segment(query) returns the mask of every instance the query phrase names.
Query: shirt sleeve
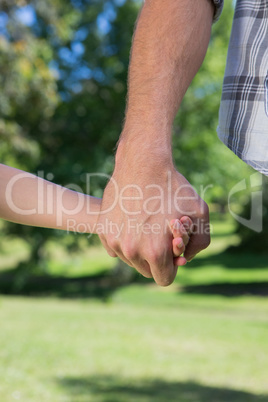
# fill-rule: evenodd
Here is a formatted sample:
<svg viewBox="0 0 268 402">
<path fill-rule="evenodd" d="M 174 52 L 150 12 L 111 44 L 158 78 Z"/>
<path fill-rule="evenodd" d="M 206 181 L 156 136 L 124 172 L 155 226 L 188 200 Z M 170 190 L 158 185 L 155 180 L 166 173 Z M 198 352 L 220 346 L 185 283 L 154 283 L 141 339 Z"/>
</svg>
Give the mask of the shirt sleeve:
<svg viewBox="0 0 268 402">
<path fill-rule="evenodd" d="M 224 2 L 224 0 L 212 0 L 214 4 L 215 8 L 214 16 L 213 21 L 216 22 L 219 18 L 221 14 L 223 8 Z"/>
<path fill-rule="evenodd" d="M 268 176 L 268 45 L 268 0 L 237 0 L 228 52 L 219 116 L 218 135 L 221 141 L 226 145 L 241 159 L 264 175 Z"/>
</svg>

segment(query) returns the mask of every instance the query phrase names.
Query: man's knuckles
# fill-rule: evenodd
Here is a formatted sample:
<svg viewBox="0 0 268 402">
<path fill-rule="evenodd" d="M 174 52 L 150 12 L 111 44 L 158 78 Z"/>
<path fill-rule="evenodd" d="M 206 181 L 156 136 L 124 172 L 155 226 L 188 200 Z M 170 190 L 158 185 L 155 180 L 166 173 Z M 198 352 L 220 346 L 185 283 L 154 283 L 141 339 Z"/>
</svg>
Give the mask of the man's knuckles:
<svg viewBox="0 0 268 402">
<path fill-rule="evenodd" d="M 136 260 L 139 254 L 139 252 L 138 247 L 132 242 L 128 241 L 122 245 L 122 252 L 125 257 L 129 260 L 131 261 Z"/>
<path fill-rule="evenodd" d="M 116 252 L 119 252 L 120 250 L 120 246 L 118 241 L 119 240 L 114 237 L 112 237 L 108 236 L 107 238 L 106 236 L 106 239 L 108 247 L 109 247 Z"/>
</svg>

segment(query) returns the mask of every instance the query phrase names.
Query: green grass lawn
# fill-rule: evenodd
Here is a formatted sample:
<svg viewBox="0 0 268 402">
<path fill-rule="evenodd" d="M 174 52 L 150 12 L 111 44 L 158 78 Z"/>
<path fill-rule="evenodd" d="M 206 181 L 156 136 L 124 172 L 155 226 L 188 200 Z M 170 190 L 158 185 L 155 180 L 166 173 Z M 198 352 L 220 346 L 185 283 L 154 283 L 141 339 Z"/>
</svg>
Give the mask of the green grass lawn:
<svg viewBox="0 0 268 402">
<path fill-rule="evenodd" d="M 0 296 L 1 343 L 0 356 L 0 402 L 27 401 L 115 402 L 142 401 L 217 402 L 268 402 L 268 299 L 258 292 L 257 284 L 268 284 L 268 263 L 258 256 L 246 255 L 234 257 L 224 253 L 224 248 L 238 240 L 233 232 L 232 223 L 216 222 L 214 240 L 211 247 L 185 268 L 180 269 L 176 282 L 168 288 L 161 288 L 149 281 L 122 287 L 112 292 L 106 302 L 92 297 L 74 298 Z M 99 270 L 103 269 L 103 251 L 95 249 L 91 256 L 86 256 L 88 267 L 98 261 Z M 97 267 L 93 266 L 92 272 L 98 272 Z M 79 262 L 82 272 L 86 268 Z"/>
<path fill-rule="evenodd" d="M 0 340 L 1 344 L 0 361 L 0 401 L 10 401 L 18 399 L 25 401 L 137 401 L 192 401 L 268 401 L 267 363 L 268 349 L 268 306 L 262 299 L 242 297 L 236 300 L 226 300 L 220 297 L 188 296 L 177 294 L 175 290 L 164 291 L 152 286 L 148 287 L 132 286 L 116 293 L 109 304 L 95 301 L 74 301 L 50 299 L 2 298 L 0 310 L 1 326 Z"/>
</svg>

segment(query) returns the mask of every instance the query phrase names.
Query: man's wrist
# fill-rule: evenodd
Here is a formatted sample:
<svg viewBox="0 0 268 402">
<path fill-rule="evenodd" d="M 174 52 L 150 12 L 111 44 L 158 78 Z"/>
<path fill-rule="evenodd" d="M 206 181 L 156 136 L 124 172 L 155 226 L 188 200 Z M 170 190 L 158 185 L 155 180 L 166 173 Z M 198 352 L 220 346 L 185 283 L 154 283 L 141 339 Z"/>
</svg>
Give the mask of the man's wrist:
<svg viewBox="0 0 268 402">
<path fill-rule="evenodd" d="M 121 165 L 126 163 L 130 165 L 133 163 L 145 163 L 149 165 L 154 165 L 158 163 L 169 165 L 173 163 L 171 143 L 171 139 L 168 137 L 147 136 L 146 129 L 143 135 L 126 135 L 122 134 L 119 140 L 115 157 L 115 162 L 117 166 Z"/>
</svg>

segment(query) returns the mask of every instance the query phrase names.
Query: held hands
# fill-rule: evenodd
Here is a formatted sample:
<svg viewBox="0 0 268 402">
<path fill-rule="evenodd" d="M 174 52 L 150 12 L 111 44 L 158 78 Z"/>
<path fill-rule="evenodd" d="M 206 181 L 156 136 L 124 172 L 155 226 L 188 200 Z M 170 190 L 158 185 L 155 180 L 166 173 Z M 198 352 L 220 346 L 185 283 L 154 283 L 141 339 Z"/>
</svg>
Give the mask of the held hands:
<svg viewBox="0 0 268 402">
<path fill-rule="evenodd" d="M 208 246 L 210 242 L 208 211 L 207 205 L 197 194 L 185 178 L 175 170 L 173 163 L 162 158 L 157 159 L 154 152 L 153 159 L 144 160 L 137 152 L 134 158 L 126 152 L 123 159 L 117 161 L 113 175 L 104 192 L 99 222 L 104 229 L 99 236 L 109 255 L 113 257 L 117 256 L 141 273 L 144 277 L 153 277 L 157 284 L 164 286 L 171 284 L 175 278 L 178 265 L 184 265 L 186 261 L 190 261 L 196 254 Z M 175 238 L 172 243 L 172 233 L 170 229 L 170 220 L 177 218 L 173 232 Z M 190 219 L 190 230 L 186 231 L 187 215 Z M 177 228 L 177 219 L 181 219 L 181 229 Z M 184 257 L 180 256 L 184 250 Z M 179 243 L 183 240 L 183 245 Z"/>
</svg>

